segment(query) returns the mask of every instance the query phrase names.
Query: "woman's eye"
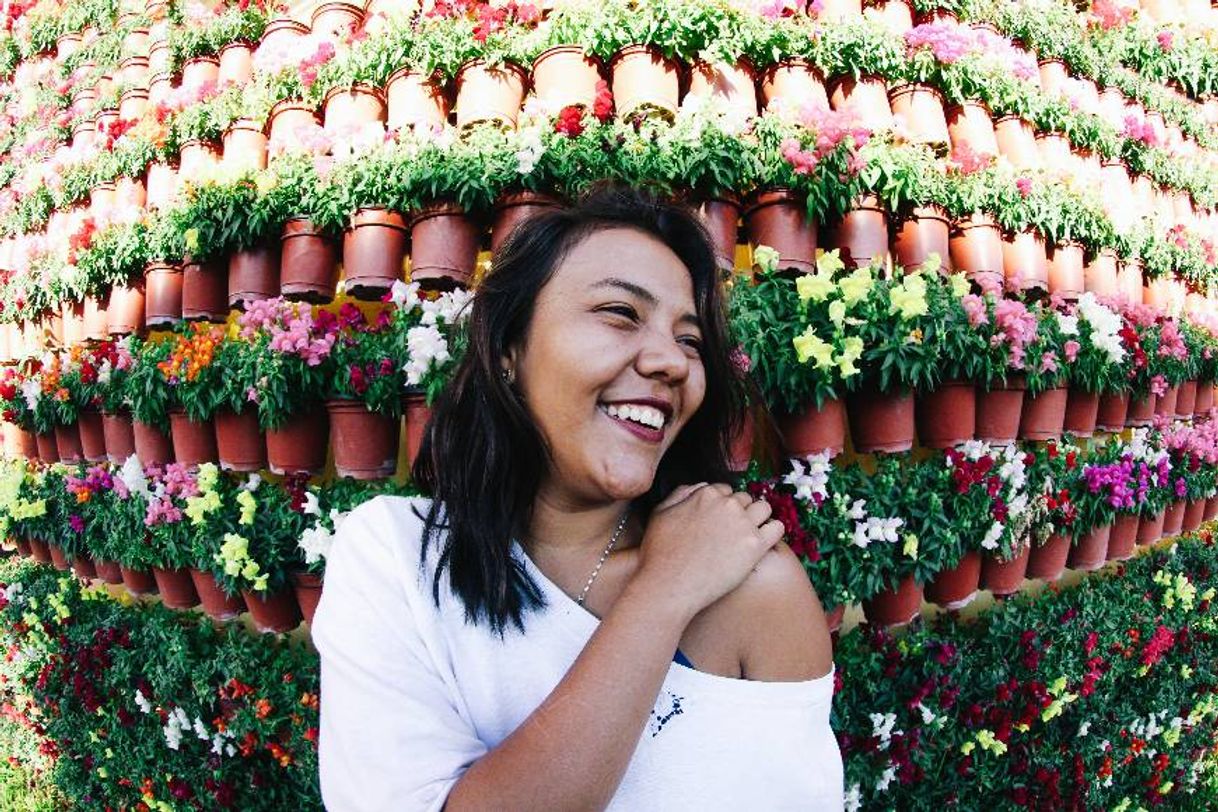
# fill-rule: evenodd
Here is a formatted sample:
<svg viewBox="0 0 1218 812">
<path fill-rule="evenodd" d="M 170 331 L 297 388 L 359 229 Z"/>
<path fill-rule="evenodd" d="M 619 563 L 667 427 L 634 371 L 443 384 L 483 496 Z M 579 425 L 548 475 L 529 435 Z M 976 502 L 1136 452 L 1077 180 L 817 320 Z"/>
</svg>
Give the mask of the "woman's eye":
<svg viewBox="0 0 1218 812">
<path fill-rule="evenodd" d="M 601 308 L 602 312 L 607 312 L 622 316 L 633 321 L 637 320 L 638 316 L 634 308 L 626 305 L 612 305 Z"/>
<path fill-rule="evenodd" d="M 702 342 L 700 338 L 693 336 L 686 336 L 677 340 L 682 344 L 691 348 L 698 352 L 700 352 L 702 348 Z"/>
</svg>

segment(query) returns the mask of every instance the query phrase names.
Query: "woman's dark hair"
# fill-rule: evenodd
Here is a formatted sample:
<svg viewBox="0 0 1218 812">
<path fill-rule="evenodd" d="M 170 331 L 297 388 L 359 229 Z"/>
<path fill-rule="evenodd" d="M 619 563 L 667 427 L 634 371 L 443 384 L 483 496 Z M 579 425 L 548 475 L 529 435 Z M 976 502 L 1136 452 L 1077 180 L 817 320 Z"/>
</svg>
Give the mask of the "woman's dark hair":
<svg viewBox="0 0 1218 812">
<path fill-rule="evenodd" d="M 501 636 L 509 620 L 523 631 L 523 612 L 546 605 L 538 587 L 511 552 L 512 539 L 522 536 L 531 524 L 533 503 L 548 465 L 548 452 L 540 433 L 520 399 L 502 375 L 502 358 L 526 335 L 538 295 L 569 251 L 591 234 L 607 228 L 634 228 L 668 245 L 689 270 L 693 283 L 695 307 L 702 331 L 701 355 L 707 386 L 703 402 L 662 459 L 650 491 L 635 502 L 634 508 L 645 516 L 676 485 L 698 481 L 727 482 L 731 476 L 726 462 L 730 435 L 742 422 L 742 373 L 733 365 L 722 291 L 712 245 L 704 227 L 689 210 L 639 190 L 604 186 L 594 189 L 574 205 L 545 211 L 519 224 L 493 259 L 492 267 L 475 293 L 467 326 L 468 346 L 447 388 L 437 400 L 412 472 L 412 480 L 433 498 L 423 533 L 424 558 L 430 542 L 444 538 L 432 592 L 438 606 L 441 574 L 448 568 L 452 590 L 464 604 L 467 622 L 486 621 Z"/>
</svg>

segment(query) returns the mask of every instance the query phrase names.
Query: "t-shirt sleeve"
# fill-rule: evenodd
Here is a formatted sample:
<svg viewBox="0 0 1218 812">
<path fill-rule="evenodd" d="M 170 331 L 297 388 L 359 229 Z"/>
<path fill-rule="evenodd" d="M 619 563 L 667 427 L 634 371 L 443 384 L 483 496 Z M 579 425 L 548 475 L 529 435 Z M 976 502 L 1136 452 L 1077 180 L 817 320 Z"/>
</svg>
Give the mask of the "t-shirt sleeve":
<svg viewBox="0 0 1218 812">
<path fill-rule="evenodd" d="M 460 708 L 452 683 L 444 680 L 425 644 L 418 601 L 423 596 L 418 588 L 418 541 L 403 542 L 404 534 L 420 534 L 422 523 L 412 516 L 406 502 L 391 508 L 382 497 L 356 509 L 341 526 L 327 560 L 323 594 L 311 632 L 321 660 L 320 782 L 324 805 L 332 812 L 373 812 L 377 810 L 439 810 L 462 773 L 487 751 Z"/>
</svg>

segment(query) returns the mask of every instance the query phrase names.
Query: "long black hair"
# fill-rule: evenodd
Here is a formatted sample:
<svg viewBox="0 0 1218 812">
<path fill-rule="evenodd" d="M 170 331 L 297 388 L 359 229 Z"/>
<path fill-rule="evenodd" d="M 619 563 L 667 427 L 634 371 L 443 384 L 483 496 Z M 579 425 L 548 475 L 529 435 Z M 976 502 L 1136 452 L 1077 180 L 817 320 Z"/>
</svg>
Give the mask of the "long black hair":
<svg viewBox="0 0 1218 812">
<path fill-rule="evenodd" d="M 442 572 L 447 568 L 453 593 L 463 602 L 468 623 L 486 621 L 501 636 L 509 620 L 523 631 L 523 612 L 546 605 L 539 588 L 511 552 L 511 542 L 530 527 L 534 502 L 550 459 L 542 436 L 529 413 L 502 374 L 502 360 L 528 330 L 538 294 L 571 249 L 594 232 L 609 228 L 634 228 L 663 242 L 681 259 L 692 277 L 696 313 L 702 332 L 701 356 L 707 385 L 703 402 L 661 460 L 651 489 L 632 506 L 645 516 L 675 486 L 688 482 L 730 480 L 727 459 L 729 439 L 743 421 L 742 374 L 730 361 L 730 339 L 714 252 L 705 228 L 688 209 L 643 191 L 613 186 L 598 186 L 572 206 L 550 209 L 519 224 L 494 257 L 492 266 L 474 295 L 468 323 L 468 346 L 448 386 L 435 403 L 412 473 L 412 480 L 434 499 L 425 519 L 423 556 L 432 540 L 442 544 L 432 592 L 438 606 Z"/>
</svg>

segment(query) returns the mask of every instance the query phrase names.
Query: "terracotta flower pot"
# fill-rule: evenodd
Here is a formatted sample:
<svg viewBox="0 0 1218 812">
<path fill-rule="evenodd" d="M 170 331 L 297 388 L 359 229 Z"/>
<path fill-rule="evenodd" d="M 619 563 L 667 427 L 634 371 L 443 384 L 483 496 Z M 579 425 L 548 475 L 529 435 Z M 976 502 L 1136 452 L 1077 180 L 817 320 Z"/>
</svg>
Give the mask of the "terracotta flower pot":
<svg viewBox="0 0 1218 812">
<path fill-rule="evenodd" d="M 1137 514 L 1123 513 L 1116 517 L 1110 532 L 1107 553 L 1108 561 L 1126 560 L 1132 557 L 1137 539 L 1140 520 Z"/>
<path fill-rule="evenodd" d="M 1198 385 L 1196 398 L 1194 406 L 1194 414 L 1198 416 L 1205 415 L 1213 408 L 1214 402 L 1214 385 L 1212 381 L 1201 381 Z"/>
<path fill-rule="evenodd" d="M 237 41 L 229 43 L 221 48 L 218 55 L 218 84 L 223 85 L 243 85 L 249 82 L 253 77 L 253 48 L 249 43 Z"/>
<path fill-rule="evenodd" d="M 846 606 L 843 604 L 836 607 L 826 613 L 826 623 L 831 634 L 836 634 L 841 628 L 844 617 Z"/>
<path fill-rule="evenodd" d="M 229 313 L 227 272 L 225 268 L 213 261 L 206 262 L 186 261 L 182 270 L 182 317 L 187 320 L 202 320 L 220 323 L 226 321 Z"/>
<path fill-rule="evenodd" d="M 617 113 L 624 118 L 655 116 L 672 119 L 678 107 L 680 87 L 680 68 L 677 61 L 663 56 L 658 49 L 645 45 L 632 45 L 622 49 L 609 61 L 610 85 Z M 587 68 L 579 68 L 575 74 L 586 81 L 591 78 Z"/>
<path fill-rule="evenodd" d="M 98 573 L 92 560 L 83 555 L 77 555 L 71 562 L 71 569 L 80 579 L 92 579 L 98 577 Z"/>
<path fill-rule="evenodd" d="M 298 473 L 320 473 L 325 467 L 329 436 L 329 424 L 325 410 L 319 406 L 315 406 L 306 411 L 292 415 L 280 428 L 266 430 L 268 463 L 270 470 L 275 474 Z"/>
<path fill-rule="evenodd" d="M 105 299 L 101 300 L 94 296 L 90 296 L 85 298 L 85 322 L 86 338 L 90 340 L 103 340 L 109 336 L 108 327 L 107 302 Z"/>
<path fill-rule="evenodd" d="M 261 44 L 269 49 L 275 49 L 291 47 L 311 32 L 309 26 L 286 15 L 272 18 L 263 31 L 261 40 Z"/>
<path fill-rule="evenodd" d="M 71 567 L 62 548 L 57 544 L 48 542 L 47 546 L 50 554 L 51 562 L 55 569 L 64 572 L 69 571 Z"/>
<path fill-rule="evenodd" d="M 982 568 L 982 586 L 997 596 L 1007 596 L 1019 591 L 1025 577 L 1030 554 L 1030 544 L 1025 544 L 1019 554 L 1009 561 L 1004 561 L 993 553 L 983 553 Z"/>
<path fill-rule="evenodd" d="M 958 610 L 969 604 L 975 597 L 980 583 L 981 561 L 980 553 L 974 550 L 965 553 L 956 566 L 939 572 L 925 585 L 925 595 L 926 599 L 948 610 Z"/>
<path fill-rule="evenodd" d="M 887 85 L 883 79 L 875 76 L 865 76 L 857 78 L 847 75 L 837 77 L 829 84 L 829 103 L 834 111 L 850 111 L 864 127 L 873 131 L 885 130 L 891 128 L 893 121 L 892 109 L 888 99 Z"/>
<path fill-rule="evenodd" d="M 1041 88 L 1044 93 L 1049 96 L 1060 96 L 1064 94 L 1069 74 L 1064 63 L 1057 59 L 1039 61 L 1039 72 Z"/>
<path fill-rule="evenodd" d="M 182 317 L 183 275 L 182 269 L 174 264 L 156 262 L 149 264 L 145 271 L 145 293 L 144 326 L 151 328 L 170 326 L 181 321 Z"/>
<path fill-rule="evenodd" d="M 994 125 L 988 108 L 984 103 L 977 101 L 967 101 L 949 108 L 946 112 L 949 136 L 953 152 L 966 148 L 978 155 L 998 156 L 999 150 Z"/>
<path fill-rule="evenodd" d="M 448 118 L 447 102 L 440 87 L 423 75 L 413 71 L 408 67 L 403 67 L 391 74 L 386 84 L 387 118 L 387 129 L 395 131 L 416 125 L 428 127 L 442 126 Z"/>
<path fill-rule="evenodd" d="M 94 559 L 94 565 L 97 576 L 105 583 L 113 585 L 118 585 L 123 583 L 122 572 L 120 567 L 117 562 L 101 559 Z"/>
<path fill-rule="evenodd" d="M 220 164 L 220 152 L 217 144 L 196 140 L 192 140 L 182 144 L 179 150 L 179 177 L 185 181 L 197 181 Z"/>
<path fill-rule="evenodd" d="M 939 257 L 939 270 L 950 273 L 952 269 L 950 250 L 950 223 L 945 213 L 937 207 L 915 207 L 909 215 L 899 219 L 894 226 L 893 245 L 897 265 L 908 273 L 916 270 L 925 264 L 933 254 Z"/>
<path fill-rule="evenodd" d="M 218 455 L 215 433 L 212 421 L 197 422 L 189 418 L 184 411 L 174 409 L 170 413 L 171 430 L 175 461 L 192 468 L 196 468 L 204 462 L 218 462 Z"/>
<path fill-rule="evenodd" d="M 186 61 L 183 65 L 181 75 L 181 86 L 188 90 L 197 90 L 205 84 L 218 82 L 219 76 L 219 60 L 213 56 L 199 56 Z"/>
<path fill-rule="evenodd" d="M 847 267 L 868 267 L 874 264 L 883 264 L 888 256 L 889 237 L 886 212 L 875 195 L 866 195 L 856 202 L 835 225 L 830 234 L 830 246 L 840 250 L 840 257 Z"/>
<path fill-rule="evenodd" d="M 1043 544 L 1033 545 L 1030 551 L 1026 573 L 1026 578 L 1050 581 L 1056 581 L 1064 571 L 1070 550 L 1070 537 L 1060 533 L 1053 533 Z"/>
<path fill-rule="evenodd" d="M 277 592 L 268 594 L 242 590 L 242 594 L 247 608 L 252 615 L 255 627 L 260 631 L 266 633 L 283 633 L 295 629 L 301 621 L 301 615 L 294 591 L 290 588 L 284 588 Z"/>
<path fill-rule="evenodd" d="M 904 626 L 918 616 L 923 597 L 923 588 L 912 575 L 902 579 L 895 589 L 885 589 L 869 599 L 863 601 L 864 616 L 870 624 L 888 627 Z"/>
<path fill-rule="evenodd" d="M 145 466 L 153 464 L 164 465 L 175 461 L 173 444 L 169 435 L 154 426 L 146 424 L 137 419 L 132 421 L 136 453 L 140 460 Z"/>
<path fill-rule="evenodd" d="M 222 138 L 223 163 L 226 169 L 238 172 L 265 169 L 267 164 L 268 139 L 262 127 L 248 119 L 237 119 L 225 131 Z"/>
<path fill-rule="evenodd" d="M 307 131 L 319 125 L 315 112 L 304 103 L 292 100 L 279 101 L 270 111 L 267 122 L 268 150 L 273 155 L 281 151 L 295 151 L 300 149 L 303 137 Z"/>
<path fill-rule="evenodd" d="M 1158 397 L 1155 408 L 1155 415 L 1170 418 L 1174 417 L 1176 412 L 1176 403 L 1178 398 L 1179 390 L 1179 386 L 1169 386 L 1165 394 Z"/>
<path fill-rule="evenodd" d="M 1183 526 L 1185 507 L 1185 500 L 1178 499 L 1169 503 L 1164 512 L 1162 535 L 1165 538 L 1172 537 L 1180 534 Z"/>
<path fill-rule="evenodd" d="M 410 225 L 410 280 L 428 287 L 441 289 L 468 285 L 475 271 L 482 230 L 473 217 L 455 204 L 439 203 L 428 207 L 414 215 Z"/>
<path fill-rule="evenodd" d="M 56 425 L 54 432 L 57 453 L 59 461 L 70 464 L 81 462 L 84 458 L 80 435 L 76 424 L 69 425 Z"/>
<path fill-rule="evenodd" d="M 1092 436 L 1096 427 L 1100 403 L 1100 398 L 1099 394 L 1090 393 L 1074 388 L 1070 388 L 1067 400 L 1063 429 L 1067 432 L 1079 437 L 1088 437 Z"/>
<path fill-rule="evenodd" d="M 1157 397 L 1149 392 L 1146 396 L 1138 397 L 1131 396 L 1126 416 L 1126 425 L 1132 427 L 1140 427 L 1150 425 L 1155 415 Z"/>
<path fill-rule="evenodd" d="M 1202 522 L 1206 505 L 1206 499 L 1199 499 L 1197 500 L 1188 500 L 1185 508 L 1182 526 L 1182 531 L 1188 533 L 1195 532 L 1200 526 Z"/>
<path fill-rule="evenodd" d="M 108 301 L 107 314 L 107 330 L 112 337 L 137 333 L 144 325 L 144 309 L 145 299 L 143 279 L 137 279 L 128 286 L 116 285 L 112 287 Z"/>
<path fill-rule="evenodd" d="M 1024 402 L 1024 383 L 1019 380 L 1010 380 L 1005 386 L 988 391 L 980 388 L 976 394 L 976 435 L 978 440 L 990 443 L 1012 443 L 1018 435 Z"/>
<path fill-rule="evenodd" d="M 1062 174 L 1068 174 L 1073 170 L 1072 157 L 1070 149 L 1070 143 L 1064 135 L 1058 133 L 1040 132 L 1035 137 L 1036 145 L 1041 158 L 1041 164 L 1050 172 Z"/>
<path fill-rule="evenodd" d="M 134 596 L 156 593 L 158 589 L 158 585 L 152 574 L 145 570 L 134 570 L 120 565 L 120 569 L 123 583 L 128 592 Z"/>
<path fill-rule="evenodd" d="M 786 269 L 791 268 L 796 273 L 806 273 L 814 270 L 817 244 L 817 226 L 815 221 L 808 218 L 803 204 L 789 189 L 772 189 L 755 194 L 746 204 L 743 215 L 745 230 L 752 247 L 764 245 L 774 249 L 779 255 L 778 267 Z"/>
<path fill-rule="evenodd" d="M 1068 396 L 1068 389 L 1061 387 L 1035 394 L 1026 390 L 1020 422 L 1019 437 L 1025 440 L 1046 440 L 1059 438 L 1062 432 Z"/>
<path fill-rule="evenodd" d="M 1154 543 L 1164 536 L 1163 531 L 1165 519 L 1165 510 L 1160 510 L 1156 514 L 1148 516 L 1143 515 L 1140 520 L 1136 540 L 1139 545 L 1148 545 Z"/>
<path fill-rule="evenodd" d="M 368 124 L 385 121 L 387 112 L 384 94 L 379 89 L 368 85 L 356 84 L 356 85 L 335 87 L 328 92 L 323 103 L 323 128 L 332 132 L 362 127 Z"/>
<path fill-rule="evenodd" d="M 755 442 L 755 417 L 751 408 L 746 415 L 741 427 L 733 436 L 729 448 L 729 469 L 735 472 L 741 472 L 746 470 L 753 457 Z"/>
<path fill-rule="evenodd" d="M 311 625 L 322 593 L 323 585 L 321 577 L 310 573 L 293 571 L 290 575 L 293 589 L 299 607 L 305 623 Z"/>
<path fill-rule="evenodd" d="M 39 458 L 37 439 L 35 435 L 32 431 L 15 426 L 13 426 L 16 435 L 15 448 L 15 456 L 30 460 L 34 460 Z"/>
<path fill-rule="evenodd" d="M 399 418 L 370 411 L 363 402 L 348 400 L 328 400 L 326 406 L 330 420 L 332 445 L 336 472 L 341 476 L 364 480 L 375 479 L 392 476 L 396 468 L 401 422 Z"/>
<path fill-rule="evenodd" d="M 1067 564 L 1073 570 L 1092 571 L 1101 568 L 1108 560 L 1108 546 L 1111 529 L 1111 525 L 1105 525 L 1093 529 L 1079 538 L 1071 549 Z"/>
<path fill-rule="evenodd" d="M 424 397 L 420 394 L 415 393 L 407 395 L 404 408 L 405 414 L 407 453 L 407 466 L 412 467 L 420 451 L 432 413 L 431 407 L 427 405 Z"/>
<path fill-rule="evenodd" d="M 218 410 L 214 417 L 217 450 L 221 467 L 226 470 L 249 472 L 262 470 L 266 464 L 266 442 L 259 424 L 256 410 L 248 407 L 243 413 L 237 414 L 227 409 Z"/>
<path fill-rule="evenodd" d="M 1000 154 L 1007 158 L 1017 171 L 1040 168 L 1041 156 L 1036 144 L 1034 130 L 1029 122 L 1015 115 L 1008 115 L 997 119 L 994 124 L 996 138 Z"/>
<path fill-rule="evenodd" d="M 974 438 L 976 422 L 976 390 L 971 382 L 945 381 L 934 391 L 917 394 L 915 409 L 917 434 L 920 445 L 932 448 L 950 448 Z"/>
<path fill-rule="evenodd" d="M 152 570 L 162 602 L 167 607 L 177 609 L 189 609 L 199 605 L 199 599 L 189 570 L 181 568 L 170 569 L 153 566 Z"/>
<path fill-rule="evenodd" d="M 337 44 L 347 39 L 359 26 L 365 15 L 363 4 L 343 2 L 324 2 L 315 7 L 311 19 L 311 32 L 316 39 Z"/>
<path fill-rule="evenodd" d="M 527 78 L 526 71 L 517 65 L 507 62 L 495 66 L 480 59 L 464 64 L 458 72 L 456 79 L 456 121 L 458 128 L 463 129 L 477 124 L 490 122 L 506 128 L 514 128 L 522 105 Z"/>
<path fill-rule="evenodd" d="M 975 214 L 968 219 L 957 221 L 950 234 L 949 247 L 952 267 L 957 271 L 966 273 L 970 280 L 987 280 L 1000 284 L 1004 277 L 1004 258 L 1001 234 L 995 221 L 987 215 Z"/>
<path fill-rule="evenodd" d="M 1097 428 L 1105 431 L 1114 432 L 1122 431 L 1126 425 L 1126 417 L 1129 404 L 1129 392 L 1122 392 L 1118 394 L 1104 394 L 1100 398 L 1096 422 Z"/>
<path fill-rule="evenodd" d="M 280 291 L 285 298 L 316 303 L 328 303 L 334 299 L 337 281 L 338 248 L 334 241 L 326 236 L 306 218 L 292 218 L 284 224 L 281 239 L 280 270 Z"/>
<path fill-rule="evenodd" d="M 64 328 L 64 345 L 69 346 L 82 343 L 86 340 L 84 317 L 84 307 L 82 302 L 65 302 L 62 308 Z"/>
<path fill-rule="evenodd" d="M 52 562 L 49 546 L 45 541 L 38 539 L 30 538 L 29 543 L 32 557 L 39 563 L 46 564 L 51 564 Z"/>
<path fill-rule="evenodd" d="M 874 391 L 861 391 L 848 396 L 848 414 L 853 448 L 862 453 L 906 451 L 912 448 L 914 436 L 914 400 L 911 392 L 893 393 L 881 393 Z"/>
<path fill-rule="evenodd" d="M 1179 385 L 1174 412 L 1176 417 L 1182 419 L 1190 418 L 1194 415 L 1198 388 L 1198 384 L 1196 380 L 1191 380 L 1183 382 Z"/>
<path fill-rule="evenodd" d="M 244 309 L 248 304 L 261 299 L 273 298 L 279 294 L 279 260 L 277 247 L 263 246 L 257 248 L 236 252 L 230 257 L 228 269 L 228 303 L 231 308 Z"/>
<path fill-rule="evenodd" d="M 720 268 L 728 272 L 734 271 L 736 248 L 739 233 L 738 226 L 741 210 L 740 202 L 733 197 L 724 197 L 702 200 L 696 205 L 695 212 L 711 236 L 715 250 L 716 260 Z"/>
<path fill-rule="evenodd" d="M 197 593 L 205 613 L 214 620 L 221 621 L 227 621 L 237 617 L 247 608 L 241 594 L 230 596 L 224 592 L 211 572 L 191 568 L 189 572 L 192 582 Z"/>
<path fill-rule="evenodd" d="M 702 99 L 710 101 L 744 121 L 758 114 L 757 92 L 754 71 L 747 61 L 741 60 L 733 64 L 720 61 L 712 62 L 695 62 L 689 73 L 689 86 L 686 93 L 686 99 Z"/>
<path fill-rule="evenodd" d="M 119 118 L 124 121 L 139 120 L 143 115 L 148 106 L 148 90 L 140 88 L 132 88 L 121 94 L 119 106 Z M 148 62 L 144 62 L 143 66 L 146 72 Z"/>
<path fill-rule="evenodd" d="M 84 409 L 78 413 L 78 428 L 83 456 L 88 462 L 100 462 L 107 458 L 103 420 L 100 412 L 93 409 Z"/>
<path fill-rule="evenodd" d="M 555 209 L 560 205 L 557 198 L 533 192 L 525 191 L 502 196 L 496 202 L 493 210 L 491 232 L 491 253 L 496 254 L 518 224 L 535 215 Z"/>
<path fill-rule="evenodd" d="M 804 59 L 790 58 L 776 63 L 765 70 L 760 77 L 760 90 L 762 103 L 766 109 L 779 108 L 789 111 L 799 111 L 809 108 L 829 108 L 829 102 L 823 75 L 814 65 Z"/>
<path fill-rule="evenodd" d="M 908 141 L 918 144 L 927 144 L 946 147 L 950 139 L 944 108 L 943 94 L 938 88 L 920 83 L 908 83 L 894 86 L 888 92 L 894 115 L 903 120 Z"/>
<path fill-rule="evenodd" d="M 146 196 L 146 203 L 148 207 L 156 210 L 167 208 L 170 204 L 177 192 L 177 171 L 166 163 L 155 162 L 148 167 L 145 180 Z"/>
<path fill-rule="evenodd" d="M 1083 246 L 1079 243 L 1070 242 L 1054 246 L 1050 253 L 1048 273 L 1048 288 L 1050 293 L 1058 294 L 1067 298 L 1078 298 L 1085 290 L 1085 276 L 1083 260 Z"/>
<path fill-rule="evenodd" d="M 1004 273 L 1007 284 L 1017 290 L 1025 290 L 1033 288 L 1046 289 L 1048 285 L 1048 265 L 1044 237 L 1029 228 L 1015 234 L 1004 236 L 1002 244 Z"/>
<path fill-rule="evenodd" d="M 59 461 L 56 437 L 54 431 L 36 434 L 36 442 L 38 454 L 38 458 L 43 462 L 55 462 Z"/>
<path fill-rule="evenodd" d="M 802 457 L 827 451 L 833 456 L 841 453 L 844 448 L 846 419 L 844 402 L 839 399 L 827 399 L 819 409 L 813 404 L 809 404 L 806 411 L 799 415 L 781 415 L 776 419 L 783 438 L 783 445 L 788 455 L 794 457 Z"/>
<path fill-rule="evenodd" d="M 343 261 L 346 293 L 358 299 L 377 300 L 392 287 L 392 283 L 402 278 L 402 268 L 407 236 L 405 222 L 400 214 L 382 209 L 359 209 L 353 216 L 351 229 L 345 232 L 343 242 Z"/>
<path fill-rule="evenodd" d="M 28 558 L 32 558 L 33 553 L 28 539 L 20 538 L 19 537 L 13 539 L 17 552 L 21 557 Z"/>
<path fill-rule="evenodd" d="M 1208 522 L 1212 521 L 1216 518 L 1218 518 L 1218 495 L 1208 497 L 1203 517 L 1203 521 Z"/>
<path fill-rule="evenodd" d="M 1086 266 L 1084 272 L 1084 290 L 1099 296 L 1114 296 L 1117 292 L 1117 256 L 1109 249 L 1103 249 Z"/>
<path fill-rule="evenodd" d="M 121 465 L 127 458 L 136 453 L 132 416 L 128 413 L 114 414 L 106 413 L 101 416 L 106 456 L 112 463 Z"/>
</svg>

